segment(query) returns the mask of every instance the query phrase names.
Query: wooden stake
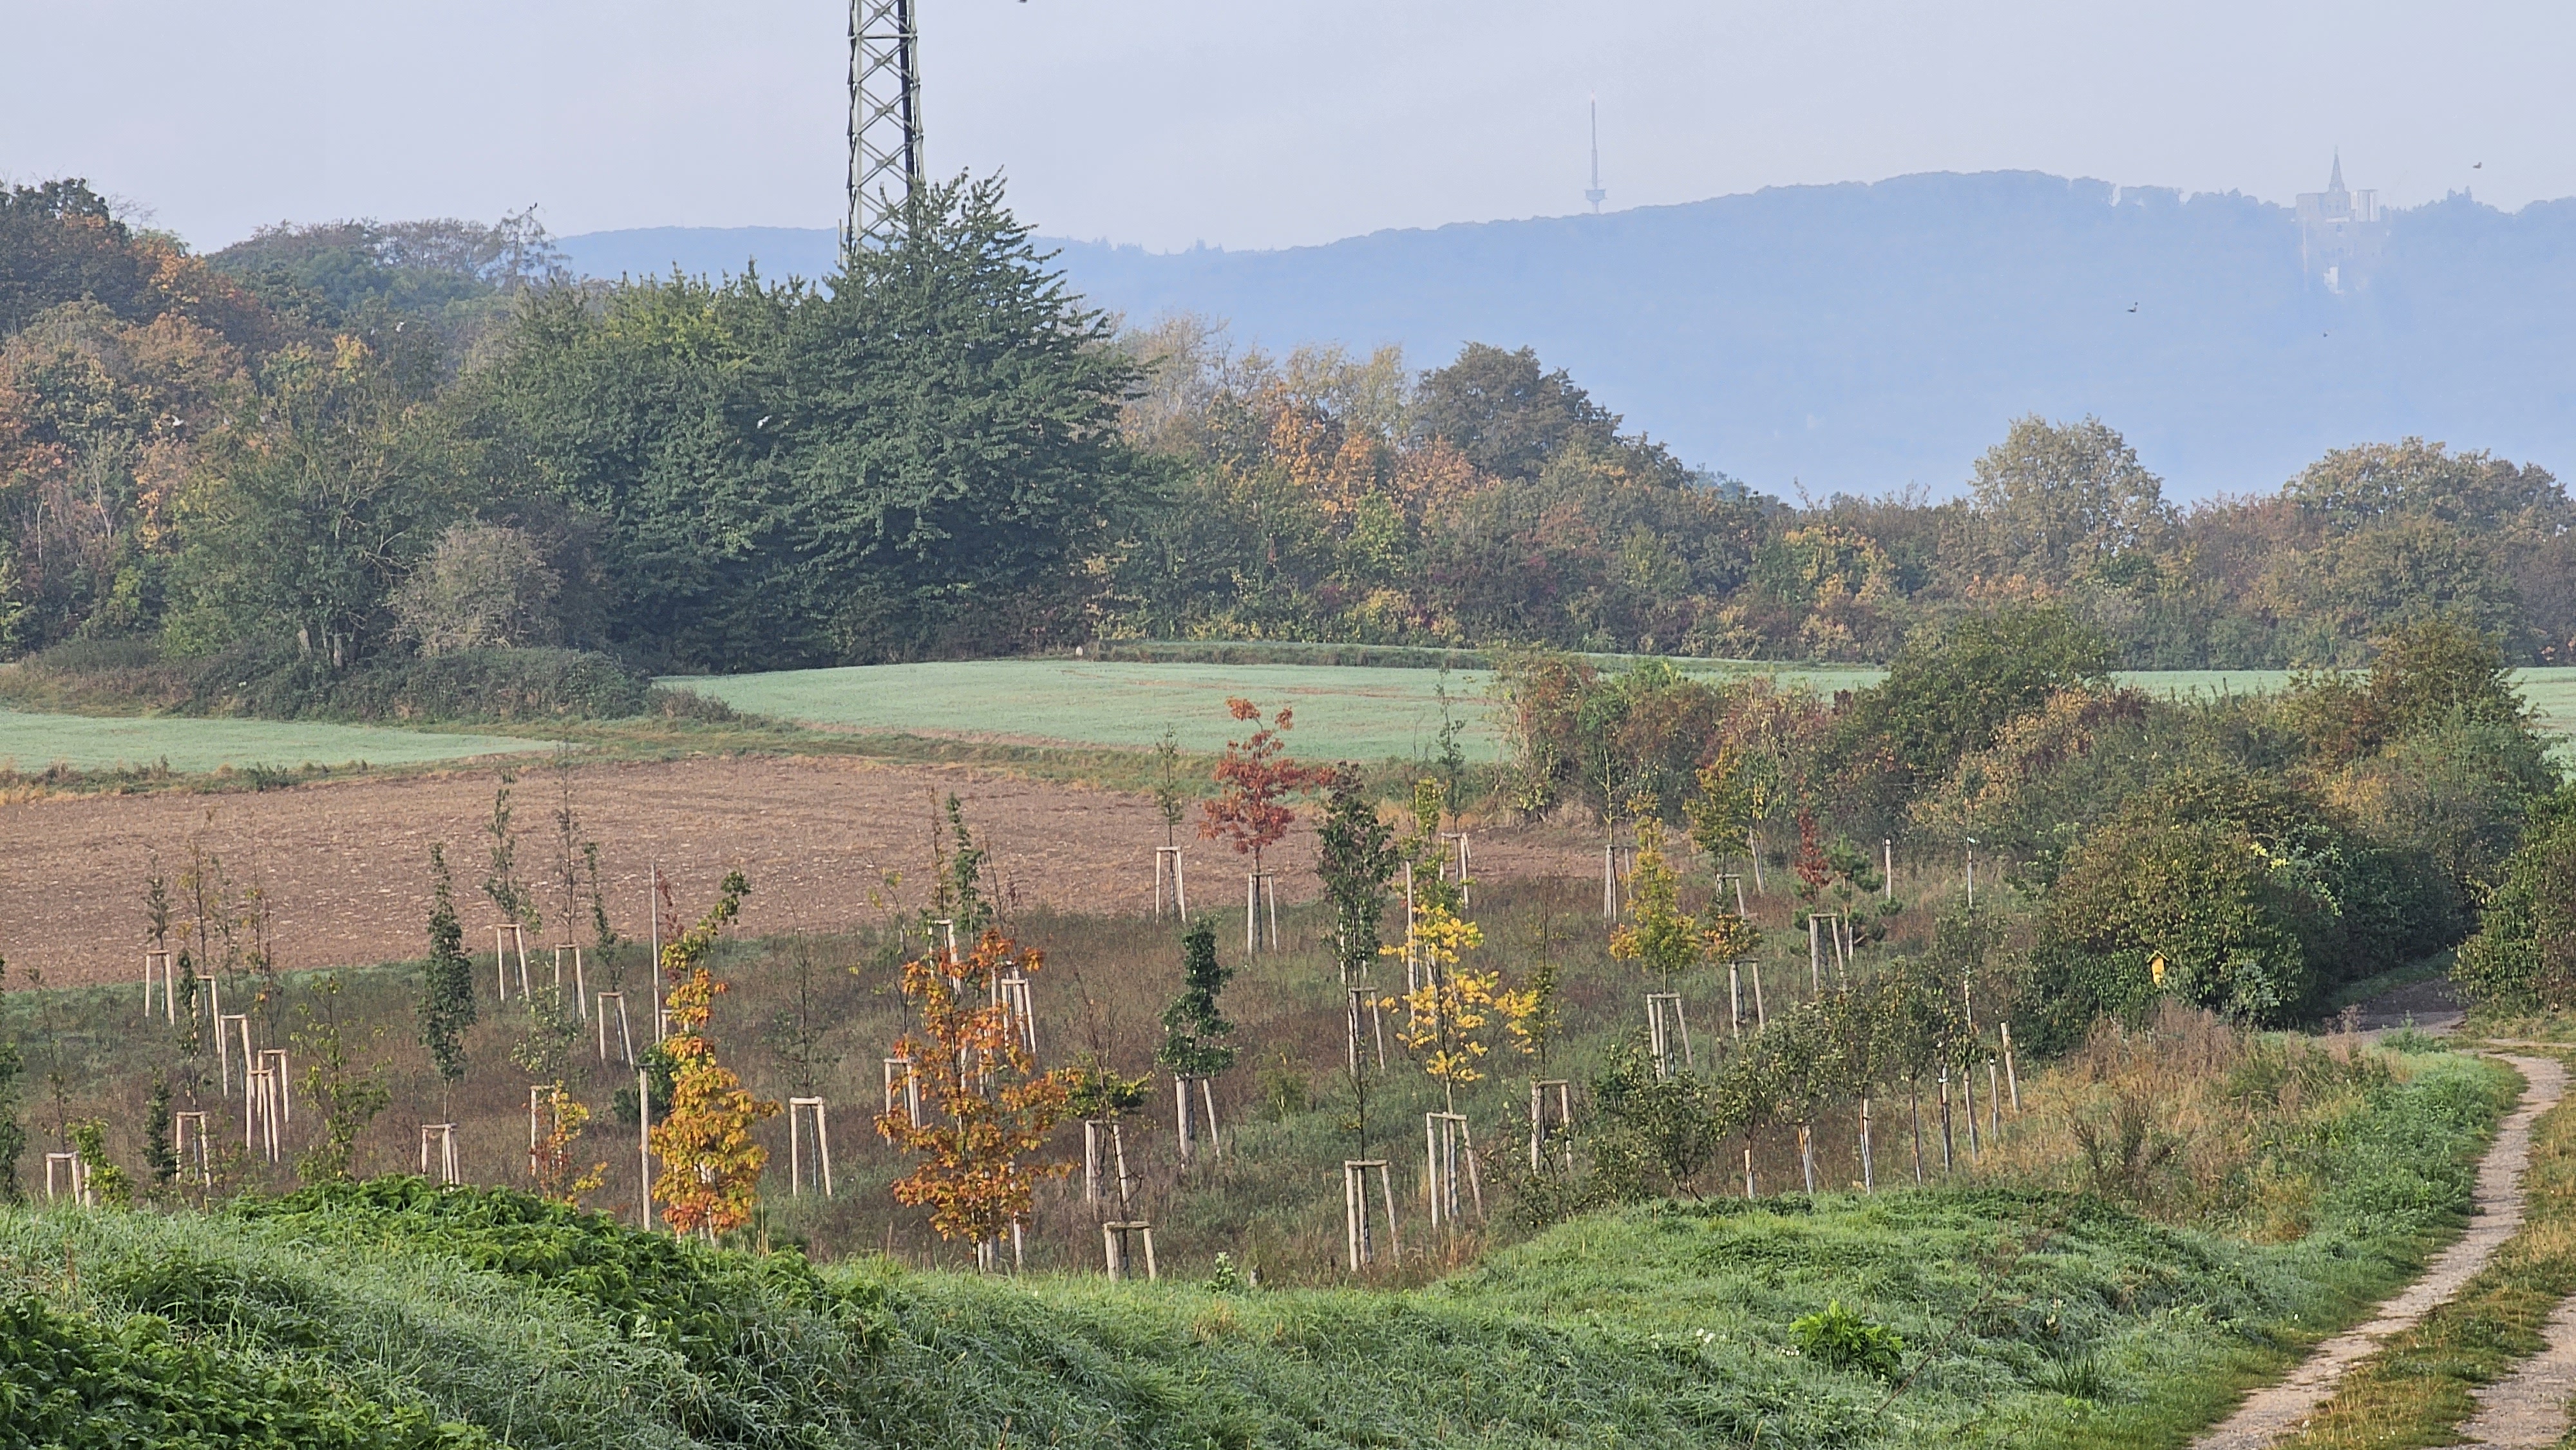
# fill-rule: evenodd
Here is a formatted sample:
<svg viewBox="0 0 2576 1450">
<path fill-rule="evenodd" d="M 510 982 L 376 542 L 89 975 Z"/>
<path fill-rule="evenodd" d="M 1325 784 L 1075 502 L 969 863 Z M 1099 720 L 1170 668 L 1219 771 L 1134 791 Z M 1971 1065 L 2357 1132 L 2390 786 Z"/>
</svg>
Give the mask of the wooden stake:
<svg viewBox="0 0 2576 1450">
<path fill-rule="evenodd" d="M 524 930 L 520 924 L 514 922 L 495 926 L 496 960 L 496 983 L 500 1000 L 505 1003 L 509 997 L 509 956 L 511 948 L 515 947 L 519 990 L 523 999 L 531 994 Z"/>
<path fill-rule="evenodd" d="M 208 1138 L 208 1114 L 200 1109 L 173 1113 L 173 1158 L 182 1165 L 186 1163 L 190 1146 L 194 1145 L 201 1186 L 211 1189 L 211 1165 Z"/>
<path fill-rule="evenodd" d="M 589 1014 L 589 998 L 587 992 L 583 949 L 578 943 L 561 943 L 553 947 L 553 963 L 554 985 L 559 997 L 563 986 L 563 973 L 566 955 L 570 954 L 574 979 L 574 997 L 578 1019 L 586 1020 Z"/>
<path fill-rule="evenodd" d="M 457 1125 L 453 1122 L 420 1125 L 420 1175 L 427 1178 L 431 1171 L 431 1144 L 434 1137 L 439 1142 L 438 1182 L 443 1187 L 460 1185 L 462 1181 L 455 1135 Z"/>
<path fill-rule="evenodd" d="M 1139 1220 L 1103 1222 L 1104 1254 L 1107 1277 L 1114 1283 L 1132 1273 L 1134 1245 L 1141 1241 L 1149 1282 L 1159 1279 L 1151 1223 Z"/>
<path fill-rule="evenodd" d="M 608 1050 L 612 1002 L 621 1056 L 616 1060 L 625 1065 L 634 1065 L 635 1057 L 625 1003 L 623 990 L 598 993 L 596 1017 L 599 1061 L 610 1062 Z"/>
<path fill-rule="evenodd" d="M 75 1152 L 48 1152 L 45 1156 L 46 1172 L 45 1191 L 48 1202 L 57 1197 L 57 1168 L 61 1166 L 63 1190 L 82 1206 L 90 1206 L 87 1168 Z"/>
<path fill-rule="evenodd" d="M 889 1116 L 895 1112 L 899 1093 L 909 1125 L 918 1130 L 924 1121 L 919 1081 L 910 1057 L 883 1057 L 884 1113 Z"/>
<path fill-rule="evenodd" d="M 1695 1069 L 1695 1058 L 1679 993 L 1654 993 L 1647 996 L 1649 1016 L 1650 1049 L 1659 1079 L 1670 1076 L 1669 1058 L 1672 1035 L 1678 1031 L 1686 1067 Z M 1669 1026 L 1666 1015 L 1668 1010 L 1670 1014 Z"/>
<path fill-rule="evenodd" d="M 162 1013 L 172 1025 L 176 1025 L 174 954 L 165 948 L 144 951 L 143 965 L 144 1020 L 150 1021 L 154 1013 L 154 987 L 157 979 L 160 990 Z"/>
<path fill-rule="evenodd" d="M 2017 1077 L 2014 1070 L 2013 1050 L 2008 1022 L 2000 1024 L 2000 1029 L 2004 1071 L 2014 1113 L 2019 1116 L 2022 1110 L 2018 1092 Z"/>
<path fill-rule="evenodd" d="M 1425 1113 L 1426 1140 L 1426 1195 L 1429 1201 L 1429 1218 L 1434 1228 L 1445 1222 L 1454 1224 L 1459 1219 L 1458 1168 L 1462 1153 L 1466 1164 L 1468 1183 L 1477 1216 L 1484 1217 L 1480 1179 L 1466 1116 L 1453 1112 L 1429 1112 Z"/>
<path fill-rule="evenodd" d="M 1369 1171 L 1374 1170 L 1378 1177 L 1377 1197 L 1384 1216 L 1387 1256 L 1401 1259 L 1401 1251 L 1393 1205 L 1389 1161 L 1381 1160 L 1345 1160 L 1343 1164 L 1346 1216 L 1346 1246 L 1350 1269 L 1354 1274 L 1373 1264 L 1378 1256 L 1374 1233 L 1369 1222 Z"/>
<path fill-rule="evenodd" d="M 1175 846 L 1156 847 L 1154 886 L 1154 914 L 1158 920 L 1163 914 L 1166 897 L 1166 874 L 1169 881 L 1169 897 L 1175 917 L 1185 918 L 1187 914 L 1186 895 L 1182 863 L 1183 848 Z"/>
<path fill-rule="evenodd" d="M 1731 960 L 1728 964 L 1729 980 L 1730 1018 L 1731 1036 L 1736 1040 L 1741 1041 L 1742 997 L 1741 962 Z"/>
<path fill-rule="evenodd" d="M 805 1176 L 801 1136 L 798 1131 L 800 1113 L 810 1115 L 816 1144 L 823 1197 L 830 1198 L 834 1194 L 825 1100 L 818 1096 L 808 1097 L 792 1097 L 787 1100 L 791 1154 L 791 1196 L 801 1195 Z"/>
<path fill-rule="evenodd" d="M 1892 838 L 1883 838 L 1883 899 L 1893 901 L 1893 871 Z"/>
<path fill-rule="evenodd" d="M 1812 1199 L 1815 1194 L 1814 1160 L 1811 1129 L 1807 1123 L 1800 1123 L 1798 1127 L 1798 1138 L 1805 1189 L 1806 1194 Z"/>
<path fill-rule="evenodd" d="M 1863 1171 L 1863 1185 L 1865 1193 L 1874 1193 L 1874 1162 L 1872 1148 L 1872 1131 L 1871 1098 L 1865 1094 L 1860 1101 L 1860 1153 Z"/>
<path fill-rule="evenodd" d="M 1551 1129 L 1565 1136 L 1563 1155 L 1567 1172 L 1573 1171 L 1573 1152 L 1571 1139 L 1570 1080 L 1532 1080 L 1530 1097 L 1530 1167 L 1534 1173 L 1543 1166 L 1545 1137 Z M 1549 1124 L 1547 1111 L 1551 1098 L 1555 1109 L 1553 1126 Z"/>
</svg>

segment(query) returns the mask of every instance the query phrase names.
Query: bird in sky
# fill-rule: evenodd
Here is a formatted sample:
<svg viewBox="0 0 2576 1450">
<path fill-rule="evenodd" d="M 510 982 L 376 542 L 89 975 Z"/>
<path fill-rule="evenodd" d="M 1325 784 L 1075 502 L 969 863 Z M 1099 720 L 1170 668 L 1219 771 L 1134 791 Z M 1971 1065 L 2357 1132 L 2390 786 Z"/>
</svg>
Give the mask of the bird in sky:
<svg viewBox="0 0 2576 1450">
<path fill-rule="evenodd" d="M 2473 163 L 2472 169 L 2482 169 L 2483 165 L 2483 161 L 2477 163 Z"/>
<path fill-rule="evenodd" d="M 2140 309 L 2138 303 L 2133 302 L 2131 306 L 2126 310 L 2131 313 L 2137 313 Z"/>
</svg>

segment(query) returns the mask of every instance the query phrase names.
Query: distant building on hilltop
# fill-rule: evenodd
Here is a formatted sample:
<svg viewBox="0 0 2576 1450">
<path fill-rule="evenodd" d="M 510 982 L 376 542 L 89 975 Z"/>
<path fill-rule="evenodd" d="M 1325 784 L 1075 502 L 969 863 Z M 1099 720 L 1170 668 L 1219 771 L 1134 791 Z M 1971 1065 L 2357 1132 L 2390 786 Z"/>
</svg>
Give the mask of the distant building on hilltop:
<svg viewBox="0 0 2576 1450">
<path fill-rule="evenodd" d="M 2296 201 L 2304 274 L 2337 294 L 2365 287 L 2381 251 L 2387 227 L 2374 190 L 2350 191 L 2344 185 L 2337 153 L 2327 188 L 2323 192 L 2298 194 Z"/>
</svg>

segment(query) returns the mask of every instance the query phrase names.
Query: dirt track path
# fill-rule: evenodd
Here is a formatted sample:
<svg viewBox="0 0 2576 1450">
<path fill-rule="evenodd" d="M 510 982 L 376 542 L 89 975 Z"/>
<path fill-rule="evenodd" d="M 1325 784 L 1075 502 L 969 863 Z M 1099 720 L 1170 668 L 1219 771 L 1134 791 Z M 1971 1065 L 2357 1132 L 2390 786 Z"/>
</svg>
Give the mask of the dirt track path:
<svg viewBox="0 0 2576 1450">
<path fill-rule="evenodd" d="M 2479 1167 L 2474 1193 L 2474 1218 L 2461 1238 L 2441 1253 L 2415 1282 L 2385 1302 L 2370 1321 L 2323 1343 L 2283 1381 L 2255 1391 L 2226 1421 L 2194 1442 L 2194 1450 L 2258 1450 L 2290 1433 L 2331 1396 L 2346 1372 L 2376 1349 L 2383 1338 L 2409 1328 L 2458 1291 L 2520 1227 L 2524 1208 L 2522 1179 L 2530 1159 L 2533 1123 L 2565 1094 L 2567 1071 L 2557 1059 L 2506 1055 L 2502 1059 L 2524 1075 L 2526 1088 Z"/>
</svg>

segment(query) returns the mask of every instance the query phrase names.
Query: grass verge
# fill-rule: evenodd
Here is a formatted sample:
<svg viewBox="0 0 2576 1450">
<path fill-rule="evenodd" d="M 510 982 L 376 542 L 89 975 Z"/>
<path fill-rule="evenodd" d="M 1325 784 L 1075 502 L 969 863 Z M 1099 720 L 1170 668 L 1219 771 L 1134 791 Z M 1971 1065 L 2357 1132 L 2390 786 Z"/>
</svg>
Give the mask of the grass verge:
<svg viewBox="0 0 2576 1450">
<path fill-rule="evenodd" d="M 2510 1075 L 2464 1056 L 2423 1055 L 2318 1129 L 2335 1147 L 2311 1232 L 2279 1245 L 2151 1222 L 2087 1194 L 1975 1187 L 1646 1205 L 1557 1227 L 1424 1288 L 1260 1289 L 1233 1283 L 1110 1284 L 1084 1273 L 1000 1277 L 904 1270 L 871 1256 L 830 1265 L 675 1242 L 498 1189 L 439 1192 L 400 1178 L 199 1212 L 0 1209 L 0 1299 L 27 1303 L 89 1335 L 162 1333 L 246 1369 L 284 1367 L 366 1413 L 524 1446 L 1280 1446 L 1443 1445 L 2157 1446 L 2178 1444 L 2233 1396 L 2402 1281 L 2466 1208 L 2472 1158 L 2511 1094 Z M 1794 1324 L 1832 1302 L 1906 1341 L 1894 1375 L 1840 1360 Z M 62 1444 L 110 1444 L 104 1405 L 96 1432 Z"/>
</svg>

